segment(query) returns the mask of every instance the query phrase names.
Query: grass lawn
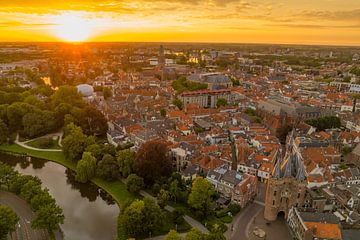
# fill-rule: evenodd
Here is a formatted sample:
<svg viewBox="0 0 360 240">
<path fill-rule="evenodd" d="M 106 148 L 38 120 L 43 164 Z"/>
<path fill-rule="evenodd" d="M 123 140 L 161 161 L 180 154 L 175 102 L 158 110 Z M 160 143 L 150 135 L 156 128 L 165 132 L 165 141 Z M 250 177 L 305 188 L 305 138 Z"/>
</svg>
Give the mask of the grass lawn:
<svg viewBox="0 0 360 240">
<path fill-rule="evenodd" d="M 0 145 L 0 150 L 7 152 L 11 152 L 21 154 L 26 154 L 30 156 L 47 160 L 55 162 L 60 164 L 75 171 L 76 167 L 75 163 L 66 159 L 63 152 L 48 152 L 38 151 L 27 149 L 15 144 L 10 145 Z M 118 204 L 120 206 L 126 202 L 135 198 L 131 193 L 127 191 L 126 186 L 123 182 L 119 181 L 113 182 L 108 182 L 98 178 L 95 178 L 91 181 L 111 195 Z"/>
<path fill-rule="evenodd" d="M 172 213 L 168 212 L 169 211 L 164 211 L 164 219 L 162 228 L 158 231 L 154 232 L 154 236 L 165 235 L 171 230 L 175 230 L 177 226 L 177 232 L 181 233 L 190 231 L 191 229 L 191 227 L 185 220 L 176 226 L 174 223 Z"/>
<path fill-rule="evenodd" d="M 26 143 L 26 145 L 30 146 L 31 147 L 42 149 L 61 149 L 61 148 L 58 144 L 58 137 L 57 139 L 47 138 L 38 138 Z M 48 140 L 49 142 L 46 144 L 49 146 L 44 147 L 43 142 L 44 140 Z"/>
</svg>

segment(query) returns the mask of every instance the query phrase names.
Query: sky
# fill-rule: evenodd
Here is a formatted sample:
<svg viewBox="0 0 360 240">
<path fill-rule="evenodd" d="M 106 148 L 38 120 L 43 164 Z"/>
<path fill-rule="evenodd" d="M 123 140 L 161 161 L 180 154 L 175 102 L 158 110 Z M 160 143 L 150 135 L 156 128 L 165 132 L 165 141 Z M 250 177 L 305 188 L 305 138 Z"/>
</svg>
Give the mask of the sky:
<svg viewBox="0 0 360 240">
<path fill-rule="evenodd" d="M 214 42 L 237 43 L 275 43 L 339 45 L 355 45 L 360 46 L 360 0 L 133 0 L 9 0 L 0 0 L 0 41 L 98 41 L 121 42 Z"/>
</svg>

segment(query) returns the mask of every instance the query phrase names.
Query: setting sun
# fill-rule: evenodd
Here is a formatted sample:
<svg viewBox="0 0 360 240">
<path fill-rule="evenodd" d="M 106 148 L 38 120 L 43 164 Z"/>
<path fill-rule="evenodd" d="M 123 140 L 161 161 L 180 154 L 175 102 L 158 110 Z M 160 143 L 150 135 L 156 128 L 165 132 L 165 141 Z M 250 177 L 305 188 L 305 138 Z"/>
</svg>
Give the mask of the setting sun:
<svg viewBox="0 0 360 240">
<path fill-rule="evenodd" d="M 58 17 L 57 22 L 55 29 L 55 34 L 60 38 L 65 41 L 72 42 L 79 42 L 88 40 L 91 35 L 92 35 L 92 31 L 93 31 L 91 22 L 88 21 L 80 16 L 75 15 L 71 15 L 65 14 L 67 15 L 62 15 Z"/>
</svg>

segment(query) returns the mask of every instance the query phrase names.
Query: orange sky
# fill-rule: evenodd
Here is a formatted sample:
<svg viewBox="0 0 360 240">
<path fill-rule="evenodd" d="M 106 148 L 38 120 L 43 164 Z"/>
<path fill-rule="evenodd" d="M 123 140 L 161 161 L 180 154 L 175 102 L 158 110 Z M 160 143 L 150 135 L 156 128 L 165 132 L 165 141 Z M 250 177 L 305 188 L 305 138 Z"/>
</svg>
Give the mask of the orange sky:
<svg viewBox="0 0 360 240">
<path fill-rule="evenodd" d="M 49 0 L 13 0 L 9 1 L 0 1 L 0 41 L 109 41 L 204 42 L 237 42 L 260 43 L 289 43 L 314 44 L 360 45 L 360 0 L 212 0 L 103 0 L 73 0 L 69 1 Z"/>
</svg>

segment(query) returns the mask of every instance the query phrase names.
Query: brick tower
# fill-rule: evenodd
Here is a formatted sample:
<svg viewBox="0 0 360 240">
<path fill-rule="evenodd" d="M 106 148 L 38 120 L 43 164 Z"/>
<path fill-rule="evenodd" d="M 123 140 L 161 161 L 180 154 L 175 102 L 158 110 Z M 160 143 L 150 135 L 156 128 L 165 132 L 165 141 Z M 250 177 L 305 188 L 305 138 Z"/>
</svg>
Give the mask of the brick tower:
<svg viewBox="0 0 360 240">
<path fill-rule="evenodd" d="M 306 174 L 302 157 L 299 149 L 294 140 L 295 131 L 293 131 L 288 137 L 285 156 L 283 158 L 282 155 L 281 150 L 278 150 L 274 167 L 268 182 L 265 201 L 265 205 L 264 218 L 269 221 L 273 221 L 276 220 L 279 213 L 282 211 L 287 219 L 289 211 L 292 207 L 301 207 L 304 203 L 306 188 Z"/>
</svg>

